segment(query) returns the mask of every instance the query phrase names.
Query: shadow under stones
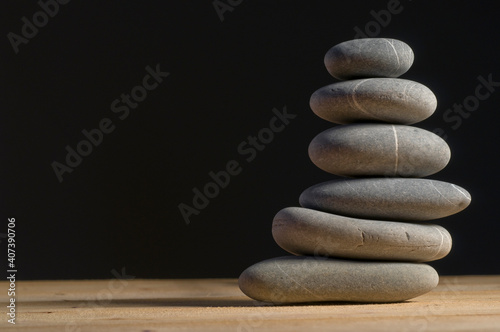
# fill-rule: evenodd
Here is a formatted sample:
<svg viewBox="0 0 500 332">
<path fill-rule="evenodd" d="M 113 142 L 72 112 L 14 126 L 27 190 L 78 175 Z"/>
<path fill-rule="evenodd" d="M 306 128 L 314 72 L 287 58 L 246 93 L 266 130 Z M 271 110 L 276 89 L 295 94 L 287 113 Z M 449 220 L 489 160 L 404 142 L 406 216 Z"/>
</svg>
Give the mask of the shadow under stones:
<svg viewBox="0 0 500 332">
<path fill-rule="evenodd" d="M 241 307 L 246 307 L 250 308 L 261 307 L 298 307 L 321 306 L 354 306 L 377 305 L 399 304 L 404 303 L 410 303 L 413 301 L 407 301 L 391 303 L 371 303 L 349 302 L 319 302 L 274 304 L 256 301 L 251 299 L 231 298 L 219 298 L 201 297 L 199 298 L 177 298 L 141 299 L 117 299 L 107 303 L 99 303 L 97 307 L 106 308 L 135 307 Z M 47 307 L 52 307 L 49 303 L 53 302 L 54 307 L 84 308 L 88 307 L 83 300 L 64 300 L 55 302 L 52 301 L 28 302 L 32 305 L 42 304 Z"/>
</svg>

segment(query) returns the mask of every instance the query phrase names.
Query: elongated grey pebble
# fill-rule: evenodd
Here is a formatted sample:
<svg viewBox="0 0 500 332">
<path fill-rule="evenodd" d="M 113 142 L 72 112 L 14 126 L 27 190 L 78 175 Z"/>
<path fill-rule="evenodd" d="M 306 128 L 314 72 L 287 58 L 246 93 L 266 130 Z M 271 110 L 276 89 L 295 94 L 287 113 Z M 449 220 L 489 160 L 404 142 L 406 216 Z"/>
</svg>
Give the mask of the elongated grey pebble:
<svg viewBox="0 0 500 332">
<path fill-rule="evenodd" d="M 336 175 L 353 177 L 368 176 L 424 177 L 436 173 L 441 170 L 448 164 L 451 154 L 449 147 L 445 141 L 431 132 L 411 126 L 383 124 L 353 124 L 351 125 L 338 126 L 324 131 L 315 137 L 309 145 L 309 155 L 312 162 L 322 170 Z"/>
<path fill-rule="evenodd" d="M 334 180 L 315 185 L 305 190 L 300 196 L 299 200 L 302 207 L 358 218 L 403 221 L 421 221 L 442 218 L 460 212 L 470 204 L 471 196 L 465 189 L 450 183 L 427 179 L 399 178 L 365 178 L 361 179 Z"/>
<path fill-rule="evenodd" d="M 366 38 L 347 41 L 338 44 L 331 48 L 326 54 L 324 59 L 325 65 L 329 73 L 334 77 L 341 80 L 370 77 L 397 77 L 405 73 L 411 66 L 414 59 L 414 55 L 412 49 L 405 43 L 396 39 L 380 38 Z"/>
<path fill-rule="evenodd" d="M 427 118 L 435 111 L 437 104 L 437 99 L 430 89 L 419 83 L 408 80 L 393 78 L 371 78 L 339 82 L 321 88 L 314 92 L 310 99 L 310 107 L 316 115 L 323 119 L 334 123 L 343 124 L 358 122 L 383 122 L 401 124 L 414 124 Z"/>
<path fill-rule="evenodd" d="M 388 260 L 418 262 L 423 262 L 437 260 L 446 256 L 451 251 L 452 239 L 447 230 L 440 226 L 429 224 L 420 224 L 362 219 L 351 218 L 309 209 L 297 207 L 288 207 L 278 212 L 273 221 L 272 232 L 274 239 L 279 246 L 290 253 L 298 255 L 308 255 L 373 260 Z"/>
<path fill-rule="evenodd" d="M 417 263 L 383 262 L 355 261 L 307 257 L 296 257 L 290 256 L 271 259 L 260 262 L 246 269 L 239 278 L 239 287 L 247 296 L 260 301 L 276 303 L 290 303 L 336 301 L 363 302 L 400 302 L 421 295 L 433 289 L 438 284 L 439 276 L 433 268 L 425 264 Z"/>
</svg>

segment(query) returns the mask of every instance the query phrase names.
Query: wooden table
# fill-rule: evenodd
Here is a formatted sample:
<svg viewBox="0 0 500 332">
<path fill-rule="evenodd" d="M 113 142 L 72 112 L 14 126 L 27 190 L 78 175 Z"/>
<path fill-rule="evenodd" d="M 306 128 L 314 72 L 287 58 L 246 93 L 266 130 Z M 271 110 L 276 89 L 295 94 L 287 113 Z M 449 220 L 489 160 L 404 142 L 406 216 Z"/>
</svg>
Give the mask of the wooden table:
<svg viewBox="0 0 500 332">
<path fill-rule="evenodd" d="M 7 322 L 6 309 L 8 282 L 0 282 L 2 310 L 0 329 L 22 331 L 233 331 L 417 331 L 500 331 L 500 276 L 461 276 L 457 277 L 442 277 L 440 284 L 434 291 L 407 302 L 394 304 L 339 304 L 274 306 L 256 302 L 243 295 L 238 288 L 236 279 L 156 280 L 129 280 L 123 279 L 80 281 L 18 281 L 16 285 L 16 326 Z"/>
</svg>

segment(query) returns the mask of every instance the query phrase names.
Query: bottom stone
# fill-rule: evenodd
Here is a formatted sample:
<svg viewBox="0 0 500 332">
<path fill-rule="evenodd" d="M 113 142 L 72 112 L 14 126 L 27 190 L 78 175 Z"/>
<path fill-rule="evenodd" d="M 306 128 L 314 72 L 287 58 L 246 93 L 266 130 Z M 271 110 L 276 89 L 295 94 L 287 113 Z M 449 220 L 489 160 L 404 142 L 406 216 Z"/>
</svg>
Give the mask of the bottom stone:
<svg viewBox="0 0 500 332">
<path fill-rule="evenodd" d="M 298 257 L 290 256 L 270 259 L 255 264 L 246 269 L 239 278 L 239 288 L 248 296 L 256 300 L 278 304 L 289 303 L 338 301 L 359 302 L 397 302 L 410 299 L 428 292 L 438 285 L 439 277 L 437 273 L 430 265 L 416 263 L 357 261 L 345 260 L 317 257 Z"/>
</svg>

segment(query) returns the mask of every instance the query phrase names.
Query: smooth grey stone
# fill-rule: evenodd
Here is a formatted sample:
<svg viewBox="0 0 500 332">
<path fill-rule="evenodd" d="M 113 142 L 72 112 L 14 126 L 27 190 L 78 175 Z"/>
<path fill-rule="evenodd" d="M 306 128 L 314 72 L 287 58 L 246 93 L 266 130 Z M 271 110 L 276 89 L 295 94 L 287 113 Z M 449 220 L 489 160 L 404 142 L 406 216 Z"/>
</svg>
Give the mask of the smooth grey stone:
<svg viewBox="0 0 500 332">
<path fill-rule="evenodd" d="M 424 177 L 436 173 L 441 170 L 448 164 L 451 154 L 449 147 L 445 141 L 433 133 L 416 127 L 402 125 L 380 124 L 354 124 L 350 125 L 338 126 L 324 131 L 315 137 L 309 145 L 309 155 L 312 162 L 322 170 L 336 175 L 353 177 L 366 176 Z"/>
<path fill-rule="evenodd" d="M 334 123 L 343 124 L 358 122 L 382 122 L 402 124 L 413 124 L 428 118 L 435 111 L 437 104 L 437 99 L 431 90 L 422 84 L 408 80 L 393 78 L 369 78 L 335 83 L 321 88 L 314 92 L 310 99 L 310 107 L 316 115 L 323 119 Z"/>
<path fill-rule="evenodd" d="M 351 217 L 372 219 L 406 221 L 421 221 L 442 218 L 460 212 L 470 204 L 471 196 L 465 189 L 453 184 L 436 180 L 404 178 L 365 178 L 361 179 L 334 180 L 315 185 L 305 190 L 300 196 L 299 200 L 302 207 L 338 214 Z"/>
<path fill-rule="evenodd" d="M 283 249 L 293 254 L 373 260 L 389 260 L 419 262 L 438 260 L 446 256 L 451 251 L 452 239 L 447 230 L 439 225 L 406 223 L 400 222 L 357 219 L 299 207 L 288 207 L 278 212 L 273 221 L 272 232 L 275 241 Z"/>
<path fill-rule="evenodd" d="M 246 269 L 239 278 L 239 287 L 247 296 L 260 301 L 276 303 L 289 303 L 335 301 L 364 302 L 400 302 L 421 295 L 433 289 L 438 284 L 439 276 L 431 266 L 419 263 L 379 262 L 353 261 L 314 257 L 296 257 L 290 256 L 271 259 L 260 262 Z"/>
<path fill-rule="evenodd" d="M 329 73 L 334 77 L 341 80 L 369 77 L 397 77 L 405 73 L 413 64 L 414 54 L 410 46 L 403 42 L 398 40 L 385 38 L 366 38 L 347 41 L 334 46 L 326 54 L 324 60 L 325 65 Z"/>
</svg>

